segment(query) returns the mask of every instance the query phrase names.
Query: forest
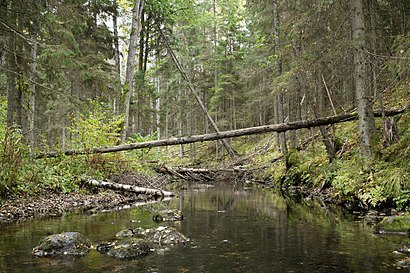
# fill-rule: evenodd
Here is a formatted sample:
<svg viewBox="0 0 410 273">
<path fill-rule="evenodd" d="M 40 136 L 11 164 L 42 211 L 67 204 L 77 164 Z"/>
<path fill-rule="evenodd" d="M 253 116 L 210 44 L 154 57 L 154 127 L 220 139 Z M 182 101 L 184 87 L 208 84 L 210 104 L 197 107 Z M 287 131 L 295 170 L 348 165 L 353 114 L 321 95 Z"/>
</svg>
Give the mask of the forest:
<svg viewBox="0 0 410 273">
<path fill-rule="evenodd" d="M 43 196 L 50 192 L 59 193 L 81 192 L 84 179 L 106 179 L 126 173 L 154 174 L 157 166 L 189 168 L 226 169 L 250 169 L 255 181 L 265 181 L 278 187 L 306 186 L 316 191 L 325 191 L 336 202 L 351 202 L 365 209 L 392 207 L 400 211 L 410 210 L 410 116 L 408 112 L 410 89 L 410 0 L 399 0 L 164 0 L 0 0 L 0 201 L 17 196 Z M 225 133 L 261 127 L 272 129 L 243 134 L 231 135 Z M 162 147 L 137 145 L 148 142 L 167 143 L 173 139 L 173 146 Z M 213 137 L 180 143 L 176 140 L 209 135 Z M 120 147 L 118 152 L 100 152 L 105 147 Z"/>
</svg>

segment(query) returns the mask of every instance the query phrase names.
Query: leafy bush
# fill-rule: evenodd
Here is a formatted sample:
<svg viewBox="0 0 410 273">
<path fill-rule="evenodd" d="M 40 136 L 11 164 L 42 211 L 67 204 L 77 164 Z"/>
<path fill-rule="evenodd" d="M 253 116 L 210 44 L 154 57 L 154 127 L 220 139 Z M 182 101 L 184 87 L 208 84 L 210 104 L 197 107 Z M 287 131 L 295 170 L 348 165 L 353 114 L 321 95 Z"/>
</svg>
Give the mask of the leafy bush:
<svg viewBox="0 0 410 273">
<path fill-rule="evenodd" d="M 79 191 L 79 182 L 87 177 L 102 178 L 106 177 L 110 174 L 120 172 L 123 168 L 119 162 L 124 162 L 121 154 L 109 155 L 91 155 L 79 156 L 75 158 L 62 155 L 57 158 L 51 159 L 34 159 L 30 156 L 28 146 L 24 143 L 21 130 L 17 128 L 8 128 L 3 124 L 6 124 L 6 100 L 2 99 L 0 105 L 0 197 L 9 196 L 15 194 L 33 194 L 46 191 L 63 192 Z M 103 105 L 93 102 L 91 104 L 92 111 L 87 115 L 81 115 L 73 121 L 72 125 L 69 129 L 72 134 L 72 141 L 69 145 L 68 149 L 88 149 L 99 146 L 114 145 L 118 142 L 121 129 L 122 121 L 121 117 L 109 115 L 108 111 L 104 111 Z"/>
</svg>

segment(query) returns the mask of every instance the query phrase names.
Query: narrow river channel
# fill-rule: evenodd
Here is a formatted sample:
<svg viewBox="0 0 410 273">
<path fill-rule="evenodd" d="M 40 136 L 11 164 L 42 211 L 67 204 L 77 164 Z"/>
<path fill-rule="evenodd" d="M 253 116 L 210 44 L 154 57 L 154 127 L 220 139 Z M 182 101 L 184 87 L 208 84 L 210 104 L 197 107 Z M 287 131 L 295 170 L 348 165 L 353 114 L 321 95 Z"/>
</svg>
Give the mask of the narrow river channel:
<svg viewBox="0 0 410 273">
<path fill-rule="evenodd" d="M 148 272 L 404 272 L 395 267 L 395 263 L 404 257 L 392 252 L 402 244 L 407 242 L 408 238 L 397 236 L 382 236 L 373 234 L 371 225 L 338 209 L 326 207 L 318 201 L 302 199 L 285 198 L 269 189 L 248 189 L 226 182 L 216 182 L 215 187 L 204 189 L 191 189 L 181 192 L 180 196 L 167 202 L 118 211 L 78 214 L 67 214 L 61 217 L 44 220 L 33 220 L 26 223 L 0 226 L 0 273 L 15 272 Z M 112 239 L 118 231 L 130 228 L 134 229 L 138 227 L 148 228 L 160 225 L 152 221 L 152 209 L 181 208 L 185 219 L 179 223 L 169 223 L 191 239 L 186 246 L 177 246 L 160 253 L 153 253 L 135 260 L 117 260 L 93 250 L 85 258 L 73 259 L 36 258 L 31 255 L 31 251 L 45 235 L 67 231 L 77 231 L 82 233 L 95 243 Z"/>
</svg>

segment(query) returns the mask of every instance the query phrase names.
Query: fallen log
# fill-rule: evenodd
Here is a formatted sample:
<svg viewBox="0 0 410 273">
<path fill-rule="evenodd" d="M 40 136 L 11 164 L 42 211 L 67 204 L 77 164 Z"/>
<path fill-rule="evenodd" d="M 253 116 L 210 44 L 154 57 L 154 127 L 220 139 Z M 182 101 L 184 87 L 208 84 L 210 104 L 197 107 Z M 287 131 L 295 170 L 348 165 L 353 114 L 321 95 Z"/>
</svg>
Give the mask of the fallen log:
<svg viewBox="0 0 410 273">
<path fill-rule="evenodd" d="M 171 197 L 175 195 L 172 192 L 160 190 L 161 189 L 152 189 L 143 187 L 133 186 L 135 185 L 121 184 L 112 182 L 93 180 L 95 179 L 90 179 L 84 182 L 87 184 L 93 186 L 100 187 L 108 189 L 124 191 L 133 192 L 133 193 L 149 195 L 155 197 Z"/>
<path fill-rule="evenodd" d="M 357 113 L 348 113 L 350 114 L 345 114 L 312 120 L 267 125 L 241 129 L 226 131 L 215 133 L 167 139 L 144 142 L 133 143 L 114 146 L 92 148 L 88 150 L 69 150 L 61 152 L 40 153 L 34 157 L 37 158 L 57 157 L 60 155 L 80 155 L 89 154 L 108 153 L 138 149 L 147 148 L 186 144 L 196 142 L 210 141 L 228 138 L 257 134 L 261 134 L 271 132 L 285 132 L 291 130 L 295 130 L 314 127 L 350 121 L 357 119 L 358 115 Z M 402 109 L 384 111 L 384 116 L 394 116 L 405 112 L 406 108 Z M 383 115 L 381 111 L 377 111 L 374 113 L 375 117 L 380 117 Z"/>
<path fill-rule="evenodd" d="M 176 174 L 173 172 L 181 173 L 179 174 L 190 173 L 206 173 L 206 174 L 210 173 L 223 172 L 243 172 L 255 170 L 256 169 L 249 169 L 241 167 L 225 168 L 209 168 L 211 169 L 205 168 L 194 168 L 174 167 L 164 166 L 166 165 L 154 169 L 159 173 L 168 174 Z"/>
<path fill-rule="evenodd" d="M 164 165 L 158 166 L 154 168 L 157 173 L 169 175 L 178 177 L 187 180 L 205 181 L 214 180 L 215 177 L 221 173 L 240 174 L 253 171 L 260 169 L 261 168 L 245 168 L 240 166 L 236 166 L 231 168 L 193 168 L 175 167 L 171 167 Z"/>
</svg>

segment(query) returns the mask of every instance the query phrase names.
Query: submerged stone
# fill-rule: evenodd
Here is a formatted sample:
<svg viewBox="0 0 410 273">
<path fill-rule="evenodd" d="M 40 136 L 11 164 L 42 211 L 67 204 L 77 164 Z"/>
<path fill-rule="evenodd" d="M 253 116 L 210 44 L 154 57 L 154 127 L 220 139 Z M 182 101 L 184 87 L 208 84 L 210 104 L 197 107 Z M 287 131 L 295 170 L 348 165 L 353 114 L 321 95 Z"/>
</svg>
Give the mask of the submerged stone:
<svg viewBox="0 0 410 273">
<path fill-rule="evenodd" d="M 376 233 L 385 234 L 406 234 L 404 235 L 410 234 L 410 215 L 403 215 L 399 216 L 392 216 L 386 217 L 379 223 L 375 226 L 375 231 Z"/>
<path fill-rule="evenodd" d="M 39 245 L 33 248 L 32 254 L 38 257 L 55 256 L 67 255 L 76 256 L 82 256 L 88 253 L 91 247 L 91 243 L 87 237 L 80 233 L 76 232 L 67 232 L 59 234 L 54 234 L 46 237 L 41 240 Z"/>
<path fill-rule="evenodd" d="M 147 230 L 145 234 L 145 238 L 153 243 L 158 246 L 171 245 L 179 244 L 183 244 L 189 241 L 189 239 L 184 235 L 175 229 L 176 228 L 165 226 L 160 226 L 160 227 Z"/>
<path fill-rule="evenodd" d="M 154 214 L 153 216 L 153 220 L 156 222 L 163 222 L 179 221 L 183 220 L 183 216 L 180 210 L 163 210 L 163 211 L 159 211 Z"/>
<path fill-rule="evenodd" d="M 110 248 L 108 252 L 108 255 L 119 259 L 130 259 L 145 255 L 149 253 L 151 249 L 151 243 L 146 240 L 138 238 L 125 238 L 117 242 L 111 247 Z"/>
</svg>

